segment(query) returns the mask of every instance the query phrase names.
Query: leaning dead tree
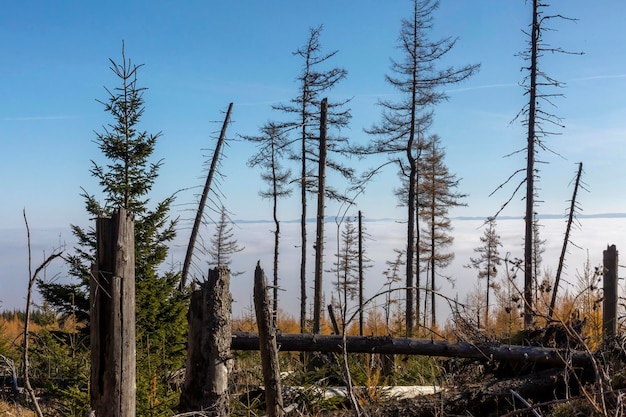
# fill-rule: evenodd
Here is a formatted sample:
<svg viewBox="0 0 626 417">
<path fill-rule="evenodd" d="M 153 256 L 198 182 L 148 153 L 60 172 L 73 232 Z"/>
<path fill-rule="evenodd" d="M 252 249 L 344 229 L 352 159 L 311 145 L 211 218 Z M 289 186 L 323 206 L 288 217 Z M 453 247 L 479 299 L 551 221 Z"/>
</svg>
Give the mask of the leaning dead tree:
<svg viewBox="0 0 626 417">
<path fill-rule="evenodd" d="M 548 321 L 552 319 L 554 312 L 561 274 L 564 266 L 565 256 L 567 252 L 567 247 L 570 242 L 570 234 L 572 226 L 574 222 L 576 213 L 579 208 L 579 205 L 577 201 L 577 197 L 578 191 L 581 186 L 581 178 L 583 170 L 583 163 L 580 161 L 576 177 L 573 194 L 571 201 L 565 235 L 557 269 L 551 301 L 549 308 Z"/>
<path fill-rule="evenodd" d="M 206 203 L 216 169 L 220 156 L 221 149 L 226 137 L 226 132 L 230 119 L 233 103 L 230 103 L 226 114 L 218 141 L 215 148 L 214 153 L 203 191 L 201 196 L 188 245 L 181 275 L 180 288 L 184 288 L 186 284 L 192 259 L 196 241 L 203 216 Z"/>
</svg>

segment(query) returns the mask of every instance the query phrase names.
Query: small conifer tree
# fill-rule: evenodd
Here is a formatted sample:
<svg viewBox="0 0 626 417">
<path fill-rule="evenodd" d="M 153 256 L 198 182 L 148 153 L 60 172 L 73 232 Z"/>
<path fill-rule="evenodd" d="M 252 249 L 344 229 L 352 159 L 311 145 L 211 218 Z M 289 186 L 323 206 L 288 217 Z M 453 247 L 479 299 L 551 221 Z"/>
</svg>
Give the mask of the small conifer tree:
<svg viewBox="0 0 626 417">
<path fill-rule="evenodd" d="M 121 206 L 135 215 L 135 250 L 137 357 L 137 415 L 164 415 L 170 411 L 170 405 L 177 404 L 177 399 L 169 398 L 166 382 L 169 373 L 184 365 L 185 318 L 187 295 L 177 289 L 179 274 L 172 272 L 161 273 L 161 266 L 167 257 L 168 245 L 175 237 L 175 221 L 169 220 L 169 212 L 173 196 L 151 205 L 150 194 L 163 161 L 152 162 L 151 158 L 161 133 L 152 134 L 140 129 L 139 125 L 144 112 L 144 88 L 138 85 L 137 76 L 142 65 L 134 65 L 126 57 L 122 46 L 122 63 L 110 59 L 111 69 L 121 85 L 111 90 L 107 89 L 107 100 L 99 101 L 113 121 L 97 132 L 95 141 L 107 162 L 102 164 L 92 160 L 91 174 L 101 186 L 101 200 L 95 195 L 83 192 L 86 209 L 90 217 L 107 216 Z M 39 287 L 45 300 L 67 314 L 75 313 L 78 319 L 88 323 L 89 311 L 88 293 L 91 276 L 91 266 L 95 260 L 96 235 L 94 229 L 72 225 L 72 230 L 79 243 L 74 254 L 67 257 L 71 275 L 79 280 L 68 285 L 56 283 L 40 283 Z"/>
</svg>

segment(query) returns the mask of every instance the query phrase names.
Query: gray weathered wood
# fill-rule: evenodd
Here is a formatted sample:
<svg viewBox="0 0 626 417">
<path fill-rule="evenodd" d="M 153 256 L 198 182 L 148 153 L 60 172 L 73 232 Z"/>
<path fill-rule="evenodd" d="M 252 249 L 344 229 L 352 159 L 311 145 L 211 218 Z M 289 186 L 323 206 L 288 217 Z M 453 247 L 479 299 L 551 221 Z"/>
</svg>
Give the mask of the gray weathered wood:
<svg viewBox="0 0 626 417">
<path fill-rule="evenodd" d="M 333 330 L 333 332 L 336 336 L 341 334 L 337 320 L 334 311 L 332 304 L 328 304 L 327 308 L 329 315 L 329 316 Z"/>
<path fill-rule="evenodd" d="M 225 266 L 209 270 L 208 280 L 200 284 L 199 290 L 194 291 L 192 295 L 188 315 L 189 330 L 188 335 L 188 351 L 185 378 L 178 408 L 182 412 L 202 411 L 205 415 L 215 417 L 228 417 L 230 411 L 228 395 L 228 379 L 230 356 L 231 333 L 230 322 L 232 297 L 229 289 L 230 277 L 230 272 Z"/>
<path fill-rule="evenodd" d="M 267 293 L 267 286 L 265 276 L 259 262 L 256 267 L 254 278 L 254 294 L 253 294 L 257 323 L 259 332 L 258 336 L 265 388 L 266 410 L 268 417 L 279 417 L 283 415 L 283 402 L 281 389 L 280 370 L 278 359 L 278 350 L 276 340 L 276 332 L 273 322 L 273 318 Z"/>
<path fill-rule="evenodd" d="M 616 334 L 617 319 L 618 287 L 618 252 L 615 245 L 607 246 L 607 250 L 603 251 L 603 265 L 604 269 L 603 280 L 603 291 L 604 295 L 603 302 L 603 335 L 605 338 Z"/>
<path fill-rule="evenodd" d="M 570 351 L 548 348 L 512 345 L 484 346 L 479 347 L 474 344 L 414 338 L 396 338 L 381 336 L 346 336 L 346 351 L 350 353 L 371 353 L 417 355 L 445 357 L 472 358 L 490 360 L 502 360 L 516 362 L 528 362 L 561 365 L 568 359 L 574 364 L 584 364 L 589 362 L 589 357 L 586 352 L 576 351 Z M 333 335 L 293 334 L 278 334 L 277 341 L 280 351 L 323 352 L 342 353 L 342 336 Z M 243 332 L 234 332 L 231 348 L 235 350 L 258 350 L 258 337 L 255 333 Z"/>
<path fill-rule="evenodd" d="M 136 393 L 135 274 L 134 223 L 131 214 L 121 207 L 110 217 L 101 217 L 97 219 L 96 229 L 97 245 L 97 258 L 90 284 L 90 331 L 92 360 L 91 375 L 91 405 L 97 417 L 135 416 Z"/>
</svg>

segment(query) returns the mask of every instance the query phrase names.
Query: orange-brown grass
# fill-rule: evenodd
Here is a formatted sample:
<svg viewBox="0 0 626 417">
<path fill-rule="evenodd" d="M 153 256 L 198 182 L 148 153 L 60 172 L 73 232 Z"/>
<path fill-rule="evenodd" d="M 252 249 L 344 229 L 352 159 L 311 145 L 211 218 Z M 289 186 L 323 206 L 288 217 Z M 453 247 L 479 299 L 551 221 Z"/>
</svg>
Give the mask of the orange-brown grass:
<svg viewBox="0 0 626 417">
<path fill-rule="evenodd" d="M 4 401 L 0 400 L 0 416 L 4 416 L 8 417 L 13 416 L 28 417 L 32 417 L 37 416 L 35 412 L 24 408 L 20 406 L 16 406 L 15 404 L 10 404 Z"/>
<path fill-rule="evenodd" d="M 11 319 L 5 319 L 0 316 L 0 329 L 2 329 L 3 335 L 10 343 L 15 344 L 20 344 L 21 342 L 24 330 L 24 324 L 16 315 Z M 35 332 L 41 329 L 40 327 L 34 324 L 31 324 L 31 331 Z"/>
</svg>

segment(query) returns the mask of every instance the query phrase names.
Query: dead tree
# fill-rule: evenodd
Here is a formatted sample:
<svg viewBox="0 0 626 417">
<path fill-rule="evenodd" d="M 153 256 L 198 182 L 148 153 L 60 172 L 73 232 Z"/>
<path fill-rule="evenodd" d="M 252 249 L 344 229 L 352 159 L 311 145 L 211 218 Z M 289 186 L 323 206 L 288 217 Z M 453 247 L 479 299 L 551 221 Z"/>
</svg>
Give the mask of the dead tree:
<svg viewBox="0 0 626 417">
<path fill-rule="evenodd" d="M 134 222 L 131 214 L 125 208 L 120 208 L 110 217 L 97 218 L 96 231 L 97 246 L 96 251 L 96 260 L 90 285 L 91 389 L 91 406 L 97 417 L 134 416 L 136 411 L 136 352 L 135 315 L 135 253 Z"/>
<path fill-rule="evenodd" d="M 560 15 L 545 15 L 542 10 L 547 7 L 548 3 L 532 0 L 532 20 L 530 31 L 526 34 L 530 37 L 528 49 L 519 54 L 529 64 L 525 69 L 529 72 L 523 83 L 528 102 L 516 116 L 515 120 L 523 116 L 523 124 L 527 127 L 526 147 L 517 152 L 526 151 L 526 168 L 516 170 L 503 184 L 498 186 L 492 194 L 519 175 L 524 175 L 523 179 L 519 182 L 509 199 L 505 202 L 494 217 L 502 211 L 525 184 L 525 223 L 524 246 L 524 286 L 523 290 L 524 318 L 524 327 L 528 328 L 534 323 L 533 288 L 534 273 L 533 248 L 535 241 L 535 218 L 538 172 L 536 161 L 540 162 L 537 158 L 539 150 L 550 150 L 545 142 L 545 137 L 556 134 L 550 127 L 564 128 L 561 118 L 543 109 L 541 103 L 554 106 L 553 99 L 564 94 L 542 91 L 550 87 L 558 88 L 563 87 L 563 83 L 551 77 L 542 70 L 539 65 L 541 56 L 547 52 L 573 54 L 562 49 L 548 46 L 542 37 L 545 32 L 550 30 L 546 23 L 555 18 L 571 20 Z M 518 153 L 514 152 L 509 155 Z"/>
<path fill-rule="evenodd" d="M 319 334 L 321 329 L 322 299 L 323 269 L 324 233 L 325 207 L 326 164 L 326 145 L 327 119 L 328 103 L 325 97 L 321 103 L 319 145 L 318 170 L 317 216 L 316 232 L 315 253 L 314 288 L 314 299 L 313 334 Z"/>
<path fill-rule="evenodd" d="M 364 267 L 363 232 L 362 217 L 362 213 L 359 209 L 358 214 L 358 286 L 359 308 L 359 335 L 362 336 L 364 335 L 364 303 L 363 272 Z"/>
<path fill-rule="evenodd" d="M 283 415 L 283 403 L 280 378 L 280 371 L 278 359 L 278 350 L 276 340 L 276 331 L 270 308 L 270 304 L 267 295 L 267 286 L 265 276 L 258 262 L 255 272 L 254 279 L 254 302 L 259 334 L 259 351 L 260 349 L 265 388 L 266 412 L 269 417 L 279 417 Z"/>
<path fill-rule="evenodd" d="M 399 42 L 402 58 L 391 62 L 391 73 L 385 77 L 392 87 L 401 93 L 399 101 L 381 101 L 382 113 L 382 122 L 366 131 L 375 137 L 367 147 L 358 152 L 365 155 L 386 154 L 391 161 L 396 161 L 400 163 L 402 171 L 408 173 L 408 187 L 406 191 L 406 199 L 401 202 L 407 208 L 406 276 L 406 336 L 413 336 L 415 322 L 414 313 L 414 296 L 416 288 L 420 287 L 419 271 L 415 249 L 420 239 L 417 214 L 417 197 L 415 187 L 418 182 L 418 165 L 419 151 L 417 147 L 420 137 L 432 124 L 434 106 L 449 98 L 442 88 L 466 80 L 478 70 L 479 65 L 467 65 L 460 67 L 440 67 L 442 61 L 447 61 L 447 55 L 455 46 L 456 38 L 449 37 L 437 40 L 429 39 L 433 25 L 433 15 L 440 2 L 432 0 L 414 0 L 411 15 L 402 21 Z"/>
<path fill-rule="evenodd" d="M 214 417 L 228 417 L 230 410 L 228 395 L 228 372 L 230 356 L 231 336 L 230 320 L 232 300 L 229 287 L 230 279 L 230 272 L 225 266 L 209 270 L 208 280 L 200 284 L 200 289 L 192 293 L 188 315 L 189 326 L 188 339 L 188 353 L 184 383 L 180 398 L 179 411 L 184 412 L 203 411 L 206 415 Z"/>
<path fill-rule="evenodd" d="M 226 136 L 226 130 L 230 119 L 233 103 L 230 103 L 227 112 L 221 131 L 220 136 L 216 145 L 210 168 L 208 173 L 207 178 L 198 207 L 191 234 L 189 243 L 187 249 L 181 277 L 180 287 L 181 289 L 185 287 L 193 255 L 195 244 L 199 230 L 208 196 L 220 156 L 220 151 Z"/>
<path fill-rule="evenodd" d="M 27 234 L 28 260 L 28 270 L 29 274 L 27 296 L 27 300 L 25 314 L 23 337 L 23 351 L 22 355 L 23 363 L 23 377 L 26 390 L 32 402 L 38 417 L 44 417 L 36 397 L 35 392 L 30 383 L 29 372 L 29 332 L 30 316 L 32 300 L 32 292 L 34 284 L 37 280 L 39 273 L 46 268 L 49 263 L 56 258 L 61 256 L 62 252 L 58 251 L 54 251 L 51 255 L 47 257 L 41 265 L 32 274 L 32 258 L 31 247 L 30 230 L 26 215 L 26 211 L 24 208 L 23 213 Z M 11 360 L 10 364 L 13 371 L 13 378 L 15 375 L 15 369 Z"/>
<path fill-rule="evenodd" d="M 603 265 L 604 269 L 603 278 L 603 336 L 605 339 L 616 334 L 617 324 L 618 285 L 618 252 L 615 245 L 610 245 L 603 253 Z"/>
<path fill-rule="evenodd" d="M 583 170 L 583 163 L 580 162 L 575 182 L 573 194 L 571 201 L 565 235 L 557 269 L 551 301 L 549 308 L 548 321 L 550 321 L 554 314 L 554 310 L 561 276 L 564 265 L 565 256 L 567 251 L 567 246 L 570 241 L 570 233 L 577 209 L 578 205 L 577 200 L 577 195 L 581 182 L 581 178 Z"/>
<path fill-rule="evenodd" d="M 529 328 L 533 320 L 533 297 L 532 290 L 533 286 L 532 265 L 532 251 L 534 216 L 535 204 L 535 187 L 534 183 L 535 175 L 534 167 L 535 163 L 536 123 L 536 103 L 537 67 L 538 47 L 540 32 L 538 17 L 539 13 L 538 8 L 539 0 L 533 0 L 533 18 L 531 30 L 530 86 L 528 91 L 529 97 L 527 144 L 526 177 L 526 195 L 524 253 L 524 288 L 523 292 L 524 306 L 524 328 Z"/>
<path fill-rule="evenodd" d="M 242 136 L 246 140 L 257 144 L 259 151 L 248 160 L 248 167 L 259 166 L 265 170 L 260 176 L 268 185 L 267 189 L 259 191 L 261 198 L 272 200 L 272 211 L 275 228 L 273 232 L 274 238 L 273 283 L 272 307 L 274 318 L 274 325 L 277 325 L 279 278 L 279 246 L 281 229 L 278 214 L 278 200 L 290 195 L 292 191 L 290 187 L 291 170 L 282 168 L 281 161 L 286 151 L 287 139 L 281 128 L 275 122 L 269 122 L 260 129 L 262 136 Z"/>
<path fill-rule="evenodd" d="M 387 336 L 346 336 L 345 339 L 340 335 L 286 334 L 279 334 L 276 339 L 282 351 L 353 353 L 369 353 L 415 355 L 442 357 L 470 358 L 487 361 L 492 360 L 516 363 L 533 363 L 558 366 L 563 364 L 582 365 L 589 364 L 591 360 L 589 352 L 541 347 L 513 345 L 480 345 L 468 342 L 452 342 L 427 338 L 394 338 Z M 258 350 L 259 338 L 257 334 L 245 332 L 234 332 L 231 347 L 235 350 Z"/>
<path fill-rule="evenodd" d="M 300 187 L 301 209 L 300 224 L 301 248 L 300 271 L 300 328 L 303 333 L 307 331 L 307 260 L 307 194 L 319 192 L 317 185 L 313 180 L 314 175 L 309 164 L 316 162 L 318 157 L 316 144 L 318 137 L 312 131 L 318 124 L 320 116 L 320 107 L 322 94 L 334 87 L 347 76 L 347 70 L 340 68 L 322 69 L 338 52 L 323 53 L 320 38 L 323 26 L 310 28 L 310 35 L 305 45 L 293 53 L 303 59 L 300 75 L 296 78 L 299 85 L 298 95 L 287 104 L 278 104 L 272 108 L 293 115 L 294 120 L 283 124 L 283 129 L 296 131 L 292 144 L 299 143 L 298 150 L 293 150 L 292 158 L 300 162 L 300 173 L 297 181 Z M 353 178 L 354 170 L 345 166 L 337 160 L 331 160 L 331 153 L 338 153 L 344 156 L 349 152 L 346 148 L 347 139 L 329 136 L 327 140 L 328 159 L 327 166 L 347 179 Z M 328 103 L 328 126 L 339 128 L 347 126 L 350 118 L 350 111 L 342 108 L 349 100 Z M 346 199 L 326 184 L 325 189 L 327 196 L 334 199 Z"/>
</svg>

